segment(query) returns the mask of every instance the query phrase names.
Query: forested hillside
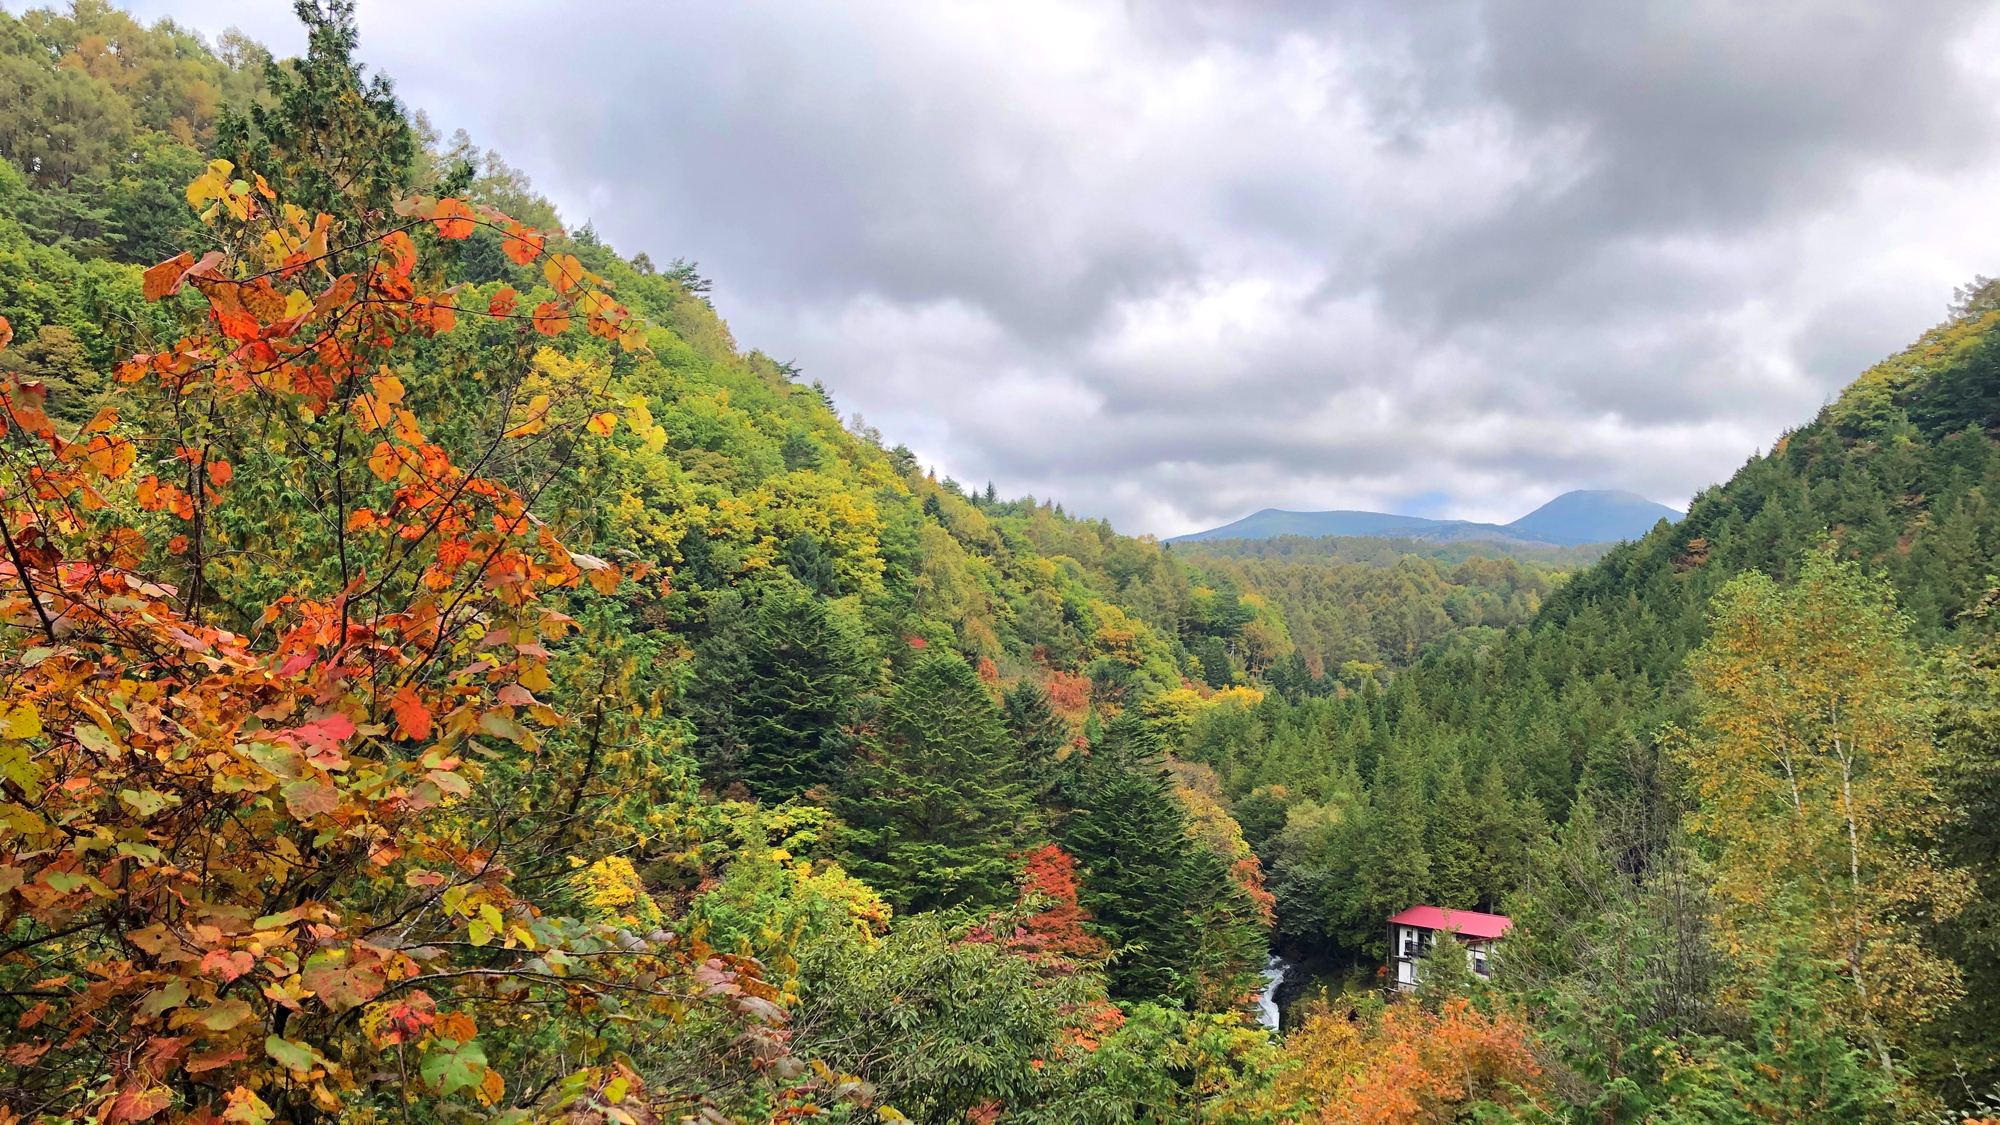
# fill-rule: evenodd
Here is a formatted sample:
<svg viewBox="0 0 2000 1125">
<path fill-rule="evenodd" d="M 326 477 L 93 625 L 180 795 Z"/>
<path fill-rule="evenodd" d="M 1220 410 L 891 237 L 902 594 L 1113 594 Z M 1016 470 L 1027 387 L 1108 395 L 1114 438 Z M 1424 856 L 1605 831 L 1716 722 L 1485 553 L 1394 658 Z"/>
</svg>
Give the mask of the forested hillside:
<svg viewBox="0 0 2000 1125">
<path fill-rule="evenodd" d="M 563 220 L 523 173 L 462 135 L 446 140 L 357 63 L 351 6 L 300 2 L 311 50 L 291 61 L 84 1 L 0 20 L 0 622 L 0 1027 L 0 1120 L 577 1122 L 770 1121 L 1076 1122 L 1909 1120 L 1983 1097 L 2000 1077 L 1992 744 L 2000 703 L 1991 655 L 2000 336 L 1991 286 L 1689 512 L 1590 566 L 1399 543 L 1169 551 L 1039 500 L 968 491 L 837 412 L 828 389 L 733 339 L 694 263 L 615 249 Z M 1442 948 L 1418 997 L 1387 1003 L 1370 985 L 1390 914 L 1416 903 L 1508 910 L 1520 922 L 1488 984 Z M 1251 1003 L 1272 947 L 1328 971 L 1277 1037 L 1258 1026 Z"/>
</svg>

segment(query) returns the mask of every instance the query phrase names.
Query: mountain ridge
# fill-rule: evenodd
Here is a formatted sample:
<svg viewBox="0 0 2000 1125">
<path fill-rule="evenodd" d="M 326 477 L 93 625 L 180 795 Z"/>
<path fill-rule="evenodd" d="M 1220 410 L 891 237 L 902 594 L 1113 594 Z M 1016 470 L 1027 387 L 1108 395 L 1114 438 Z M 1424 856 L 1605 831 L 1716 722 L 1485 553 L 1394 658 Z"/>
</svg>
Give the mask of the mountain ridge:
<svg viewBox="0 0 2000 1125">
<path fill-rule="evenodd" d="M 1555 498 L 1513 522 L 1504 525 L 1461 520 L 1438 520 L 1386 513 L 1351 510 L 1300 512 L 1266 508 L 1227 525 L 1171 538 L 1167 543 L 1198 542 L 1222 539 L 1261 539 L 1284 535 L 1317 536 L 1380 536 L 1446 543 L 1478 540 L 1517 545 L 1574 546 L 1640 538 L 1662 519 L 1677 522 L 1684 513 L 1629 492 L 1617 490 L 1572 490 Z"/>
</svg>

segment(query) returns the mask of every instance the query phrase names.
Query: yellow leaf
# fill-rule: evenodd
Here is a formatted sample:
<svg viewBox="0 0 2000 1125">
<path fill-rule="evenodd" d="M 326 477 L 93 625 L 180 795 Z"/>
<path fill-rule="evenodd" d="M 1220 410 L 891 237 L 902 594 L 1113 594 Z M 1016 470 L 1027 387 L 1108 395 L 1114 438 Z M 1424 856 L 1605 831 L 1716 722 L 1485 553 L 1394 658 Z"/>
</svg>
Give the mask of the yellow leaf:
<svg viewBox="0 0 2000 1125">
<path fill-rule="evenodd" d="M 599 436 L 608 436 L 614 431 L 617 421 L 616 415 L 609 412 L 603 412 L 592 415 L 587 423 L 587 428 L 590 432 Z"/>
<path fill-rule="evenodd" d="M 423 442 L 424 436 L 413 413 L 407 410 L 398 409 L 395 413 L 395 434 L 401 440 L 410 444 L 418 444 Z"/>
<path fill-rule="evenodd" d="M 392 375 L 385 374 L 371 378 L 371 384 L 375 395 L 384 405 L 395 406 L 400 404 L 404 397 L 405 389 L 399 379 Z"/>
<path fill-rule="evenodd" d="M 387 442 L 378 442 L 368 462 L 369 468 L 381 480 L 392 483 L 401 475 L 402 463 L 395 449 Z"/>
<path fill-rule="evenodd" d="M 23 702 L 18 704 L 7 713 L 0 730 L 6 737 L 19 739 L 32 737 L 42 734 L 42 728 L 37 710 L 29 703 Z"/>
<path fill-rule="evenodd" d="M 645 448 L 651 453 L 658 454 L 664 449 L 667 439 L 667 434 L 663 427 L 656 424 L 651 429 L 647 431 L 644 440 Z"/>
<path fill-rule="evenodd" d="M 390 409 L 373 395 L 365 392 L 357 395 L 353 401 L 352 410 L 357 423 L 364 432 L 375 432 L 390 420 Z"/>
<path fill-rule="evenodd" d="M 526 408 L 526 420 L 507 432 L 505 436 L 510 437 L 528 436 L 540 432 L 544 426 L 549 407 L 548 395 L 535 395 Z"/>
<path fill-rule="evenodd" d="M 218 159 L 210 163 L 206 172 L 188 185 L 186 192 L 188 204 L 199 207 L 203 202 L 220 198 L 225 192 L 234 166 L 230 161 Z"/>
</svg>

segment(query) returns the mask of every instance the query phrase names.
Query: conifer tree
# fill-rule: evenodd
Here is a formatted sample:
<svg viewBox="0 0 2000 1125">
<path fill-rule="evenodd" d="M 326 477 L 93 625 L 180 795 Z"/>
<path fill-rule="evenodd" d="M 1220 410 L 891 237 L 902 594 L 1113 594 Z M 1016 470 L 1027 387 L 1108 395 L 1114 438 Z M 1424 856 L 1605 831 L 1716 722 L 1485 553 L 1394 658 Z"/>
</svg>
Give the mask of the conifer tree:
<svg viewBox="0 0 2000 1125">
<path fill-rule="evenodd" d="M 1054 780 L 1054 773 L 1060 753 L 1072 742 L 1069 723 L 1055 712 L 1045 691 L 1031 681 L 1024 680 L 1003 695 L 1002 705 L 1005 724 L 1016 745 L 1018 778 L 1030 796 L 1038 800 L 1046 795 Z"/>
<path fill-rule="evenodd" d="M 1431 862 L 1425 848 L 1425 819 L 1420 780 L 1406 743 L 1396 742 L 1382 761 L 1372 801 L 1370 834 L 1360 879 L 1372 923 L 1385 921 L 1390 915 L 1424 901 L 1430 886 Z M 1370 952 L 1379 951 L 1383 938 L 1371 939 Z"/>
<path fill-rule="evenodd" d="M 998 906 L 1014 899 L 1014 865 L 1010 856 L 1028 841 L 1032 812 L 1013 776 L 1015 760 L 1001 715 L 974 671 L 954 654 L 933 654 L 919 659 L 891 696 L 879 744 L 864 752 L 847 779 L 841 810 L 850 830 L 850 869 L 905 912 Z"/>
<path fill-rule="evenodd" d="M 784 800 L 812 787 L 837 781 L 852 747 L 845 730 L 866 668 L 857 626 L 787 575 L 765 583 L 750 606 L 732 591 L 719 599 L 712 616 L 712 633 L 698 648 L 687 704 L 698 731 L 696 746 L 711 782 L 741 782 L 760 799 Z"/>
<path fill-rule="evenodd" d="M 1234 1004 L 1244 973 L 1263 960 L 1263 931 L 1245 891 L 1232 878 L 1226 862 L 1188 832 L 1188 817 L 1177 798 L 1155 736 L 1135 719 L 1122 715 L 1083 759 L 1065 773 L 1062 794 L 1072 810 L 1059 831 L 1061 846 L 1077 859 L 1084 881 L 1078 902 L 1095 917 L 1095 927 L 1119 955 L 1108 969 L 1114 994 L 1133 998 L 1171 996 L 1198 1007 L 1221 1008 Z"/>
<path fill-rule="evenodd" d="M 1455 909 L 1471 909 L 1482 900 L 1484 857 L 1476 837 L 1482 818 L 1465 784 L 1460 766 L 1455 760 L 1450 767 L 1431 814 L 1429 840 L 1431 898 L 1434 905 Z"/>
</svg>

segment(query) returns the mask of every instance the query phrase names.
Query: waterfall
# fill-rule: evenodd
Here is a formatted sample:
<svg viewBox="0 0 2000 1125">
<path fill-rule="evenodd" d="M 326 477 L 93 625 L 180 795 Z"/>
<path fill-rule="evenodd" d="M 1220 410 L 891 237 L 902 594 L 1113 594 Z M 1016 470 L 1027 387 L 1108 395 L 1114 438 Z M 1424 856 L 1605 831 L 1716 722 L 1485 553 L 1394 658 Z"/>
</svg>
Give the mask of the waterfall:
<svg viewBox="0 0 2000 1125">
<path fill-rule="evenodd" d="M 1276 997 L 1276 993 L 1286 974 L 1288 967 L 1287 963 L 1273 954 L 1268 960 L 1267 967 L 1261 972 L 1267 984 L 1258 997 L 1259 1017 L 1263 1026 L 1274 1031 L 1279 1028 L 1281 1013 Z"/>
</svg>

